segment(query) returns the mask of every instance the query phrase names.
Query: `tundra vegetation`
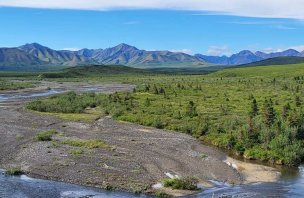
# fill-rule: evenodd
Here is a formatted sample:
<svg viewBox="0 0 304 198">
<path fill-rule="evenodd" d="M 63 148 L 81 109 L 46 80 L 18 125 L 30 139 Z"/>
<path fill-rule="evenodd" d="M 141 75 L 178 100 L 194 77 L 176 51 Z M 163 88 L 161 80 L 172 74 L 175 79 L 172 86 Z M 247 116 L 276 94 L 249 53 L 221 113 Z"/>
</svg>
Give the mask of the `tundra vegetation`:
<svg viewBox="0 0 304 198">
<path fill-rule="evenodd" d="M 304 161 L 304 98 L 303 84 L 304 80 L 304 63 L 295 65 L 287 65 L 228 69 L 205 75 L 142 75 L 138 74 L 113 76 L 109 75 L 91 76 L 87 78 L 82 76 L 82 80 L 125 82 L 135 84 L 137 88 L 130 93 L 116 93 L 107 95 L 93 94 L 82 94 L 68 93 L 34 101 L 28 104 L 29 109 L 45 112 L 81 113 L 88 107 L 99 107 L 103 113 L 111 115 L 118 120 L 131 122 L 162 129 L 166 129 L 189 134 L 206 143 L 231 151 L 248 159 L 254 159 L 267 162 L 292 166 Z M 74 77 L 70 80 L 81 80 Z"/>
<path fill-rule="evenodd" d="M 51 130 L 47 131 L 43 131 L 36 134 L 36 139 L 39 141 L 52 141 L 52 136 L 58 133 L 58 132 L 54 130 Z"/>
<path fill-rule="evenodd" d="M 0 91 L 7 90 L 16 90 L 20 89 L 31 88 L 35 86 L 31 83 L 27 82 L 16 82 L 9 80 L 4 80 L 0 79 Z"/>
</svg>

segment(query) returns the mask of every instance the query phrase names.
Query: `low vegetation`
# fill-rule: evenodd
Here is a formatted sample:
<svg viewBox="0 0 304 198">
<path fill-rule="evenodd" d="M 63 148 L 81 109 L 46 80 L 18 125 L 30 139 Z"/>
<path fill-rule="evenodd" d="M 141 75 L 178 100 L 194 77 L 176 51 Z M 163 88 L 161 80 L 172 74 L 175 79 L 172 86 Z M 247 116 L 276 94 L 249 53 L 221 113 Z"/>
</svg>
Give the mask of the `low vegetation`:
<svg viewBox="0 0 304 198">
<path fill-rule="evenodd" d="M 86 140 L 76 139 L 70 139 L 62 142 L 62 144 L 65 144 L 74 147 L 80 147 L 92 149 L 93 148 L 105 148 L 109 147 L 103 140 L 95 139 Z"/>
<path fill-rule="evenodd" d="M 155 196 L 158 198 L 170 198 L 173 196 L 165 192 L 159 191 L 155 193 Z"/>
<path fill-rule="evenodd" d="M 7 80 L 0 80 L 0 90 L 15 90 L 29 88 L 33 87 L 35 86 L 31 83 L 27 82 L 15 82 Z"/>
<path fill-rule="evenodd" d="M 165 179 L 163 182 L 164 187 L 175 189 L 184 190 L 198 190 L 197 183 L 198 185 L 198 179 L 193 177 L 184 177 L 186 178 L 181 178 Z"/>
<path fill-rule="evenodd" d="M 99 106 L 105 114 L 112 115 L 115 119 L 163 129 L 167 129 L 189 134 L 204 142 L 229 150 L 246 158 L 260 160 L 272 163 L 288 165 L 296 165 L 304 161 L 304 90 L 304 64 L 292 65 L 250 67 L 224 70 L 207 75 L 156 75 L 105 77 L 101 79 L 93 78 L 95 80 L 126 82 L 138 85 L 131 93 L 117 93 L 106 95 L 97 95 L 68 93 L 29 103 L 28 108 L 38 111 L 49 112 L 74 113 L 82 112 L 88 107 Z"/>
<path fill-rule="evenodd" d="M 48 130 L 50 131 L 43 131 L 36 134 L 36 139 L 39 141 L 52 141 L 52 136 L 58 133 L 56 132 L 58 131 L 52 130 Z"/>
<path fill-rule="evenodd" d="M 38 100 L 31 102 L 27 105 L 27 108 L 36 111 L 42 112 L 61 113 L 83 113 L 87 107 L 89 107 L 93 108 L 101 104 L 101 97 L 98 96 L 94 93 L 86 93 L 78 95 L 74 92 L 70 92 L 68 93 L 52 96 L 47 99 L 42 101 Z"/>
<path fill-rule="evenodd" d="M 70 150 L 69 153 L 75 157 L 78 157 L 84 154 L 85 152 L 83 150 L 75 149 L 74 150 Z"/>
</svg>

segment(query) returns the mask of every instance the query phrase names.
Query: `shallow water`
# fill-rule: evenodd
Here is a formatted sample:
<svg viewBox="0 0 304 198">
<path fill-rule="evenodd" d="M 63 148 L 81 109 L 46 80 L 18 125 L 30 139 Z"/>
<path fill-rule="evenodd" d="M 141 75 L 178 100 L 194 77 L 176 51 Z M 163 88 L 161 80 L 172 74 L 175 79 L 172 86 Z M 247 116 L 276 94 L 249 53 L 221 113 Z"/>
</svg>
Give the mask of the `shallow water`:
<svg viewBox="0 0 304 198">
<path fill-rule="evenodd" d="M 199 194 L 191 197 L 200 198 L 220 198 L 224 197 L 238 198 L 254 198 L 273 197 L 300 198 L 304 197 L 304 166 L 301 166 L 297 169 L 293 168 L 282 170 L 282 176 L 278 182 L 272 183 L 258 183 L 247 185 L 237 186 L 233 186 L 225 184 L 219 185 L 220 186 L 205 191 Z"/>
<path fill-rule="evenodd" d="M 41 97 L 45 97 L 61 93 L 65 92 L 68 90 L 60 89 L 51 89 L 49 90 L 44 90 L 32 92 L 16 93 L 12 92 L 13 93 L 0 94 L 0 102 L 9 102 L 18 100 L 36 98 Z M 79 87 L 77 90 L 77 91 L 82 92 L 101 92 L 105 90 L 107 90 L 107 88 L 99 87 Z"/>
<path fill-rule="evenodd" d="M 0 197 L 5 198 L 78 198 L 90 197 L 95 198 L 131 198 L 135 197 L 146 198 L 150 196 L 142 195 L 137 195 L 129 193 L 107 191 L 99 189 L 80 186 L 59 182 L 31 178 L 24 175 L 22 176 L 6 176 L 3 171 L 0 170 Z M 275 183 L 258 183 L 249 185 L 237 186 L 233 186 L 223 183 L 216 182 L 217 187 L 206 190 L 199 194 L 188 197 L 195 198 L 249 198 L 284 197 L 288 198 L 293 197 L 304 197 L 304 167 L 300 167 L 298 172 L 293 171 L 290 173 L 284 173 L 280 181 Z"/>
<path fill-rule="evenodd" d="M 80 186 L 58 182 L 51 181 L 45 180 L 35 179 L 25 176 L 5 176 L 3 169 L 0 173 L 0 197 L 3 198 L 65 198 L 78 198 L 82 197 L 103 198 L 124 198 L 137 197 L 146 198 L 149 196 L 141 195 L 135 195 L 130 193 L 114 192 L 106 191 L 98 189 Z"/>
<path fill-rule="evenodd" d="M 0 94 L 0 102 L 11 101 L 23 99 L 33 98 L 38 97 L 44 97 L 60 93 L 64 92 L 64 91 L 59 89 L 55 90 L 51 89 L 52 90 L 47 90 L 38 92 L 34 92 L 28 93 L 29 92 L 21 93 L 14 93 Z"/>
</svg>

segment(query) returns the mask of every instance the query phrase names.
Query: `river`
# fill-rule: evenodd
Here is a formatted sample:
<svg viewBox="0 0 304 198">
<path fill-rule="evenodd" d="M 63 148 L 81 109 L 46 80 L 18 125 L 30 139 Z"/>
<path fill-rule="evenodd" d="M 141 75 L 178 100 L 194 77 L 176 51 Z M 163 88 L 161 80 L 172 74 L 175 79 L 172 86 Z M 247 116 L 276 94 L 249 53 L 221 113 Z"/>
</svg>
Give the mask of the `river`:
<svg viewBox="0 0 304 198">
<path fill-rule="evenodd" d="M 109 191 L 75 185 L 59 182 L 31 178 L 24 175 L 20 176 L 5 176 L 3 169 L 0 173 L 0 197 L 3 198 L 67 198 L 82 198 L 86 197 L 99 198 L 125 198 L 138 197 L 147 198 L 150 196 L 142 195 L 137 195 L 128 193 Z M 196 198 L 246 198 L 253 197 L 257 198 L 270 197 L 303 197 L 304 193 L 304 167 L 301 166 L 297 171 L 284 171 L 281 180 L 275 183 L 260 183 L 248 185 L 236 186 L 231 186 L 219 183 L 217 187 L 206 190 L 203 192 L 189 197 Z"/>
</svg>

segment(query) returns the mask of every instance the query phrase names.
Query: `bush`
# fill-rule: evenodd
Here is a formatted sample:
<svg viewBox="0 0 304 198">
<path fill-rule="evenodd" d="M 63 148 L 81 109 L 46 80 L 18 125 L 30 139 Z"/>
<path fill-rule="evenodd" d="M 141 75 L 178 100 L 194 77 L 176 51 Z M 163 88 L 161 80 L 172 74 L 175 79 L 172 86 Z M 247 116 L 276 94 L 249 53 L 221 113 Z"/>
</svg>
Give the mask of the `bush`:
<svg viewBox="0 0 304 198">
<path fill-rule="evenodd" d="M 19 168 L 11 168 L 7 170 L 6 173 L 7 175 L 16 176 L 24 174 L 23 173 L 23 171 Z"/>
<path fill-rule="evenodd" d="M 39 141 L 52 141 L 52 136 L 55 134 L 57 134 L 57 131 L 53 130 L 49 130 L 51 131 L 44 131 L 40 132 L 36 135 L 36 139 Z"/>
<path fill-rule="evenodd" d="M 165 179 L 163 182 L 164 187 L 171 187 L 172 189 L 189 190 L 198 190 L 197 183 L 198 185 L 198 179 L 193 177 L 187 177 L 185 178 L 181 178 Z"/>
<path fill-rule="evenodd" d="M 93 108 L 101 104 L 101 100 L 102 96 L 90 93 L 86 93 L 77 95 L 75 92 L 70 92 L 68 93 L 52 96 L 46 99 L 40 99 L 30 102 L 27 106 L 28 109 L 41 112 L 60 113 L 83 113 L 87 107 L 89 107 Z"/>
<path fill-rule="evenodd" d="M 157 118 L 153 121 L 152 126 L 159 129 L 163 129 L 165 125 L 164 124 L 160 119 L 161 118 Z"/>
</svg>

